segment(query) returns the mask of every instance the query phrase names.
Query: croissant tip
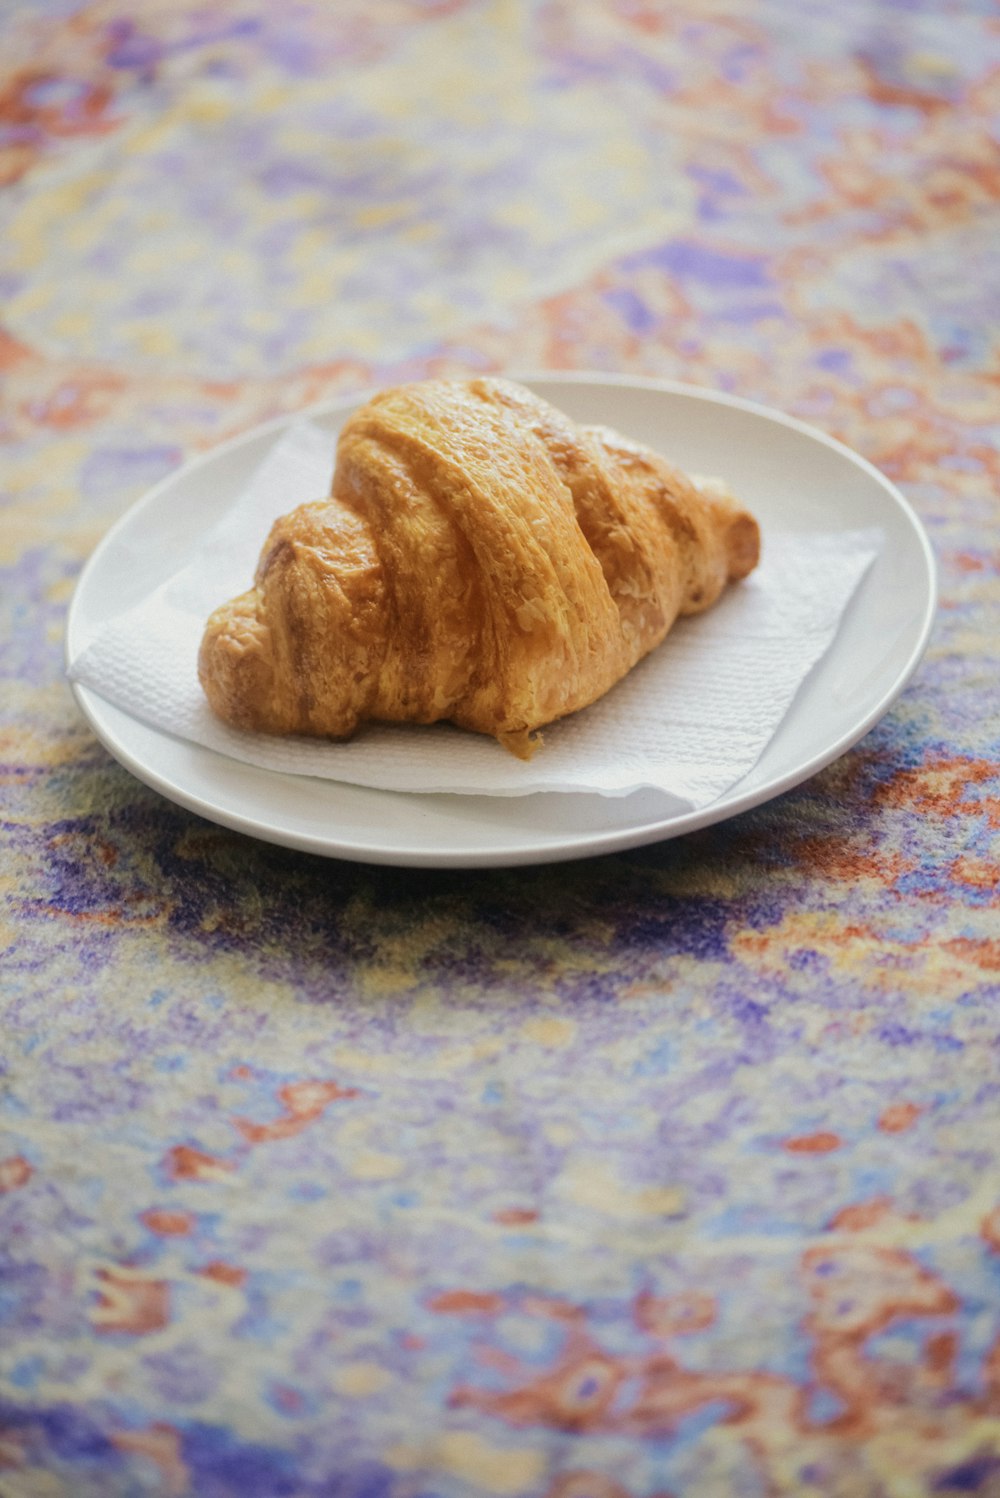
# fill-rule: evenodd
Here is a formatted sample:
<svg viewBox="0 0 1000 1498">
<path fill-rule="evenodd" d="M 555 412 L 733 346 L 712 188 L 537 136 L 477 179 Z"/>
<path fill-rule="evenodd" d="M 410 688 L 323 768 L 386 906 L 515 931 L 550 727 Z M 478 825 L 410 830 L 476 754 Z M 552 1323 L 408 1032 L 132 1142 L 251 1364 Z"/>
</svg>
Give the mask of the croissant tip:
<svg viewBox="0 0 1000 1498">
<path fill-rule="evenodd" d="M 521 760 L 527 763 L 544 743 L 543 734 L 524 728 L 498 734 L 498 741 L 506 750 Z"/>
<path fill-rule="evenodd" d="M 726 535 L 726 546 L 729 580 L 735 582 L 747 576 L 758 564 L 760 557 L 760 534 L 758 525 L 755 519 L 743 511 L 733 519 L 728 527 Z"/>
</svg>

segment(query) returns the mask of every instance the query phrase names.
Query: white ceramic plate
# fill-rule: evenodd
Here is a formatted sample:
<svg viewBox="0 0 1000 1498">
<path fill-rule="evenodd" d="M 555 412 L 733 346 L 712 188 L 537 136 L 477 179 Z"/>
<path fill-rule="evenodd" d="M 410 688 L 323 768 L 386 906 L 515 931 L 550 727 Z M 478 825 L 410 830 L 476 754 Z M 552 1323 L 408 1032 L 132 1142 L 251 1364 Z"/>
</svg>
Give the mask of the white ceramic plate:
<svg viewBox="0 0 1000 1498">
<path fill-rule="evenodd" d="M 620 798 L 554 793 L 515 798 L 392 793 L 258 769 L 148 727 L 78 684 L 72 688 L 87 719 L 104 746 L 131 772 L 170 799 L 218 823 L 275 843 L 342 859 L 411 866 L 499 866 L 563 860 L 625 849 L 689 832 L 753 807 L 796 785 L 839 756 L 875 724 L 906 685 L 924 652 L 934 617 L 936 592 L 933 553 L 920 523 L 898 490 L 868 462 L 824 434 L 785 416 L 730 396 L 659 381 L 563 374 L 520 378 L 579 421 L 608 424 L 660 450 L 683 470 L 727 474 L 767 535 L 769 527 L 820 532 L 882 526 L 887 542 L 855 597 L 833 646 L 805 684 L 778 732 L 749 776 L 709 807 L 678 816 L 655 791 Z M 67 624 L 67 660 L 103 622 L 133 604 L 179 568 L 252 474 L 276 436 L 300 414 L 265 424 L 197 459 L 153 488 L 113 527 L 88 562 L 77 584 Z M 308 417 L 330 432 L 331 444 L 356 399 L 311 409 Z"/>
</svg>

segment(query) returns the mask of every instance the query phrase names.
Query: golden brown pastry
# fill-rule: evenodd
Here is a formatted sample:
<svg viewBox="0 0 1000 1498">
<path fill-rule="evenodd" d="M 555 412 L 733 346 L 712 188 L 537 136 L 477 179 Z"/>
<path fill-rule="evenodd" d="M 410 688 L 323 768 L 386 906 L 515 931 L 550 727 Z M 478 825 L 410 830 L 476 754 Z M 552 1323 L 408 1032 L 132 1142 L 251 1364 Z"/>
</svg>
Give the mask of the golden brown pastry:
<svg viewBox="0 0 1000 1498">
<path fill-rule="evenodd" d="M 758 525 L 719 482 L 693 482 L 646 448 L 604 428 L 579 425 L 522 387 L 500 378 L 420 382 L 384 391 L 352 415 L 340 434 L 331 497 L 302 505 L 276 522 L 263 549 L 252 589 L 214 611 L 207 624 L 199 657 L 199 678 L 215 713 L 239 728 L 344 738 L 367 720 L 429 723 L 444 719 L 496 738 L 519 757 L 531 755 L 534 730 L 595 701 L 662 640 L 676 617 L 705 609 L 757 564 Z"/>
</svg>

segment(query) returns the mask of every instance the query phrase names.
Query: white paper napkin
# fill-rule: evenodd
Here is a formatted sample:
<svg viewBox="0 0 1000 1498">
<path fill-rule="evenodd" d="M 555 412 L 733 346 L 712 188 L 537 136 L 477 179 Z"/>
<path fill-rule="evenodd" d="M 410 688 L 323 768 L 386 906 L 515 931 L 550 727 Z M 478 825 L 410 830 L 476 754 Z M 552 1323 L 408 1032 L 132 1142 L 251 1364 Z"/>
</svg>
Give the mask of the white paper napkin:
<svg viewBox="0 0 1000 1498">
<path fill-rule="evenodd" d="M 765 534 L 761 566 L 704 615 L 677 622 L 666 641 L 598 703 L 544 730 L 544 746 L 528 764 L 517 760 L 491 739 L 442 725 L 428 727 L 368 726 L 347 744 L 250 734 L 230 729 L 212 715 L 197 680 L 196 660 L 204 623 L 213 607 L 247 588 L 271 521 L 294 506 L 328 492 L 332 466 L 331 439 L 309 423 L 299 423 L 278 440 L 254 478 L 182 569 L 137 606 L 107 622 L 70 665 L 69 676 L 146 723 L 239 760 L 280 772 L 317 776 L 394 791 L 521 795 L 543 791 L 586 792 L 617 796 L 651 786 L 693 809 L 706 806 L 744 777 L 769 743 L 807 676 L 829 647 L 851 598 L 877 553 L 882 533 L 869 531 L 825 535 Z"/>
</svg>

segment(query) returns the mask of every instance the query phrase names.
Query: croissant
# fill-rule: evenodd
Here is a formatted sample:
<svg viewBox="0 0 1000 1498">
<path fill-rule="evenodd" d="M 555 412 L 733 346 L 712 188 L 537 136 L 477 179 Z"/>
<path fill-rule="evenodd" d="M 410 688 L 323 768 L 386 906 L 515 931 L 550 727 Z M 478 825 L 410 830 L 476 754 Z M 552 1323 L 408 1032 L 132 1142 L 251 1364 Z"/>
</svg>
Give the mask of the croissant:
<svg viewBox="0 0 1000 1498">
<path fill-rule="evenodd" d="M 199 656 L 199 678 L 214 713 L 239 729 L 345 738 L 367 720 L 428 724 L 442 719 L 495 738 L 522 759 L 537 747 L 536 729 L 596 701 L 662 640 L 678 615 L 702 611 L 757 564 L 759 526 L 718 481 L 692 481 L 646 448 L 602 427 L 580 426 L 526 389 L 501 378 L 420 381 L 381 392 L 351 416 L 341 432 L 330 497 L 303 505 L 276 521 L 264 546 L 251 590 L 216 609 L 207 622 Z"/>
</svg>

